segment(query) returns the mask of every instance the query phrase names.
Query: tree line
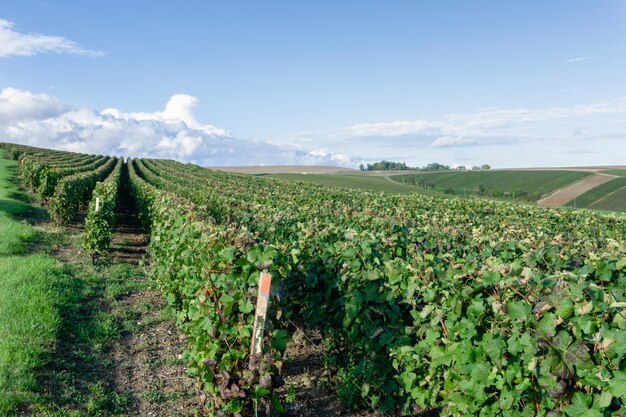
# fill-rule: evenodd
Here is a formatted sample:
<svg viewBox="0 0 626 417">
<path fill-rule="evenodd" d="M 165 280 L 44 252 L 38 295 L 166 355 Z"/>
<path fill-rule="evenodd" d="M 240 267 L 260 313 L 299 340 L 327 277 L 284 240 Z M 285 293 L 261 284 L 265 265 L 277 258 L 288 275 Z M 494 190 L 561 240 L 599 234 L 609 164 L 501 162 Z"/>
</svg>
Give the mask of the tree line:
<svg viewBox="0 0 626 417">
<path fill-rule="evenodd" d="M 382 161 L 371 164 L 360 164 L 358 168 L 362 171 L 394 171 L 398 170 L 427 171 L 442 171 L 453 170 L 464 171 L 468 170 L 475 171 L 487 170 L 491 169 L 490 165 L 484 164 L 480 166 L 474 165 L 469 169 L 464 166 L 453 168 L 447 165 L 438 163 L 437 162 L 428 164 L 422 167 L 409 167 L 406 163 L 382 160 Z"/>
</svg>

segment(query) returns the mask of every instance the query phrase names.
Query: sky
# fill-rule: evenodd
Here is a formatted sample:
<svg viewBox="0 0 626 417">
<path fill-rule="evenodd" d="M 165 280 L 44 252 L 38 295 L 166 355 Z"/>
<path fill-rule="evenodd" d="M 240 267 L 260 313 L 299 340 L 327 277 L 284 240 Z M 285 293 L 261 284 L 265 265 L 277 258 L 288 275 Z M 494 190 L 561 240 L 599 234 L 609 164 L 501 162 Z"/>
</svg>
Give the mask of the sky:
<svg viewBox="0 0 626 417">
<path fill-rule="evenodd" d="M 494 1 L 263 1 L 214 2 L 210 1 L 158 2 L 144 0 L 99 2 L 27 0 L 15 1 L 0 0 L 0 140 L 81 152 L 171 158 L 209 166 L 303 164 L 355 166 L 385 159 L 420 166 L 436 161 L 453 166 L 489 164 L 495 167 L 626 165 L 626 0 L 581 1 L 573 0 L 500 2 Z"/>
</svg>

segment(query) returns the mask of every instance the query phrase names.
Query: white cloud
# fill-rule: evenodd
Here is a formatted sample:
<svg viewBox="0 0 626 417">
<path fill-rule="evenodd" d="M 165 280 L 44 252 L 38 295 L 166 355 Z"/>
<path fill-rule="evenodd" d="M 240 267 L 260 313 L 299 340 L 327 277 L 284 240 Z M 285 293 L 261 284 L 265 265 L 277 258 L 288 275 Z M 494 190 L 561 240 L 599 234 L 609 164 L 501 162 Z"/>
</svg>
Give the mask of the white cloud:
<svg viewBox="0 0 626 417">
<path fill-rule="evenodd" d="M 194 96 L 178 94 L 171 97 L 163 111 L 150 113 L 146 112 L 126 113 L 112 107 L 102 111 L 85 108 L 75 108 L 45 94 L 36 94 L 12 88 L 5 88 L 0 93 L 0 136 L 3 140 L 35 146 L 79 152 L 138 157 L 168 158 L 214 166 L 239 165 L 286 165 L 295 164 L 340 165 L 355 166 L 355 162 L 347 156 L 322 150 L 309 151 L 286 145 L 279 145 L 257 140 L 244 140 L 235 137 L 223 129 L 198 122 L 192 112 L 198 101 Z"/>
<path fill-rule="evenodd" d="M 473 138 L 469 138 L 460 136 L 443 136 L 436 138 L 432 145 L 434 147 L 438 147 L 442 148 L 444 147 L 473 145 L 479 143 L 478 139 Z"/>
<path fill-rule="evenodd" d="M 83 55 L 93 57 L 98 57 L 105 54 L 101 51 L 95 51 L 82 48 L 79 44 L 71 40 L 61 36 L 55 36 L 26 33 L 22 33 L 14 30 L 14 23 L 0 18 L 0 57 L 19 56 L 31 56 L 43 53 L 63 53 L 77 55 Z"/>
<path fill-rule="evenodd" d="M 155 120 L 167 123 L 178 123 L 182 122 L 188 127 L 202 131 L 208 134 L 227 136 L 231 135 L 227 131 L 210 125 L 198 123 L 194 116 L 193 111 L 198 102 L 198 98 L 185 94 L 177 94 L 172 96 L 166 105 L 164 110 L 159 112 L 134 112 L 125 114 L 116 109 L 112 108 L 103 110 L 102 113 L 112 115 L 127 120 L 133 120 L 144 121 Z"/>
<path fill-rule="evenodd" d="M 419 133 L 425 134 L 438 132 L 441 128 L 440 124 L 436 122 L 424 120 L 418 120 L 414 121 L 400 121 L 373 123 L 365 123 L 354 125 L 339 134 L 351 137 L 382 136 L 398 136 Z"/>
<path fill-rule="evenodd" d="M 358 124 L 334 131 L 302 134 L 285 140 L 292 141 L 330 148 L 337 152 L 351 154 L 357 148 L 359 155 L 368 162 L 384 159 L 403 161 L 410 165 L 423 165 L 435 161 L 452 165 L 456 163 L 463 165 L 488 163 L 495 167 L 600 165 L 613 164 L 626 165 L 626 125 L 623 121 L 626 116 L 626 97 L 582 105 L 533 109 L 527 108 L 483 108 L 472 112 L 451 114 L 435 118 Z"/>
<path fill-rule="evenodd" d="M 68 106 L 51 97 L 44 94 L 35 94 L 13 88 L 6 88 L 0 91 L 0 123 L 20 120 L 30 118 L 44 118 L 54 116 L 60 114 L 65 111 L 70 110 Z"/>
<path fill-rule="evenodd" d="M 589 60 L 596 58 L 592 56 L 584 56 L 582 57 L 578 57 L 566 60 L 564 63 L 574 63 Z"/>
<path fill-rule="evenodd" d="M 568 107 L 559 107 L 543 109 L 509 109 L 487 108 L 464 114 L 451 114 L 435 120 L 422 120 L 383 122 L 379 123 L 361 123 L 336 132 L 327 133 L 327 137 L 335 139 L 342 138 L 347 139 L 369 137 L 397 137 L 417 135 L 433 138 L 432 146 L 450 146 L 454 144 L 462 145 L 475 144 L 481 144 L 490 138 L 516 137 L 525 136 L 529 129 L 541 125 L 553 123 L 568 123 L 563 121 L 580 120 L 590 117 L 599 117 L 626 114 L 626 98 L 591 104 Z"/>
</svg>

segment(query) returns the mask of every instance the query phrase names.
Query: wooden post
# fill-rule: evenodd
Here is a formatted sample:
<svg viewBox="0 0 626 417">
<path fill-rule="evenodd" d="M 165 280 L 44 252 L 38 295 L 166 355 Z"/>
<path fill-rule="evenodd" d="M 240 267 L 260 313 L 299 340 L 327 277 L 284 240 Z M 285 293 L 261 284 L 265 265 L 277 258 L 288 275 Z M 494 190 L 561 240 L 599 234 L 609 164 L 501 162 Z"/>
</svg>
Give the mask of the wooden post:
<svg viewBox="0 0 626 417">
<path fill-rule="evenodd" d="M 263 336 L 265 331 L 271 284 L 272 274 L 262 272 L 260 275 L 258 296 L 256 305 L 255 318 L 252 335 L 251 354 L 260 354 L 262 351 Z M 258 417 L 258 403 L 255 399 L 254 404 L 254 415 Z M 270 417 L 270 404 L 266 403 L 266 416 Z"/>
<path fill-rule="evenodd" d="M 262 350 L 263 335 L 266 327 L 266 320 L 272 276 L 271 274 L 262 272 L 260 275 L 258 296 L 257 300 L 254 325 L 253 329 L 252 338 L 251 354 L 260 354 Z"/>
<path fill-rule="evenodd" d="M 96 202 L 95 211 L 98 212 L 100 208 L 100 198 L 98 197 L 96 197 Z"/>
</svg>

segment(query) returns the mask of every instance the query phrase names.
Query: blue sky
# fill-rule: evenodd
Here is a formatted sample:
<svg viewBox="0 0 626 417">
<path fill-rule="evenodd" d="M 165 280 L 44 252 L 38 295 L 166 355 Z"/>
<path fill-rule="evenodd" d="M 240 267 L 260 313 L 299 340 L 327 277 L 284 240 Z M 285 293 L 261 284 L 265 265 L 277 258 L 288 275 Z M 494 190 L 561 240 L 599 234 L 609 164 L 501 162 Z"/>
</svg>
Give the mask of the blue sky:
<svg viewBox="0 0 626 417">
<path fill-rule="evenodd" d="M 531 1 L 507 2 L 485 1 L 336 1 L 198 2 L 111 1 L 105 2 L 53 1 L 0 1 L 0 18 L 13 43 L 18 36 L 62 36 L 58 45 L 24 50 L 0 46 L 0 101 L 0 129 L 6 139 L 51 143 L 60 148 L 92 152 L 135 153 L 191 160 L 209 165 L 293 163 L 353 164 L 387 158 L 420 165 L 435 161 L 453 164 L 489 164 L 500 167 L 553 165 L 626 164 L 626 1 Z M 50 112 L 14 115 L 12 109 L 24 102 L 37 109 L 51 105 Z M 109 137 L 112 133 L 126 138 L 120 144 Z M 180 98 L 173 101 L 169 112 L 163 109 L 172 96 Z M 67 125 L 79 125 L 79 131 L 68 131 Z"/>
</svg>

